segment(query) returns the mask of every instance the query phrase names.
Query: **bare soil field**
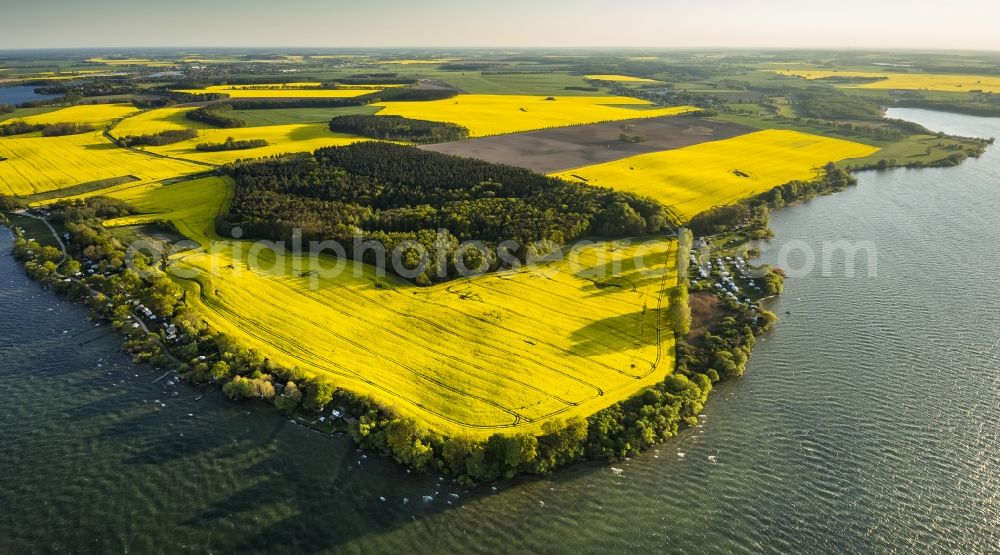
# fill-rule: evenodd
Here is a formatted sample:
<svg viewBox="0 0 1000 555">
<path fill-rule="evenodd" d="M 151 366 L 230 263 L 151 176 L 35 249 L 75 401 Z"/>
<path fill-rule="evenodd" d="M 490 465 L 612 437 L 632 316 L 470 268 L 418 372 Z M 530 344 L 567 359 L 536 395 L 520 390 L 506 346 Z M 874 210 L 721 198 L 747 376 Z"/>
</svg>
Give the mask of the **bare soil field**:
<svg viewBox="0 0 1000 555">
<path fill-rule="evenodd" d="M 754 129 L 737 124 L 689 116 L 668 116 L 664 117 L 611 122 L 564 127 L 421 146 L 427 150 L 524 167 L 543 173 L 551 173 L 647 153 L 675 149 L 705 142 L 730 138 L 748 133 Z M 642 138 L 640 142 L 621 140 L 623 135 Z"/>
</svg>

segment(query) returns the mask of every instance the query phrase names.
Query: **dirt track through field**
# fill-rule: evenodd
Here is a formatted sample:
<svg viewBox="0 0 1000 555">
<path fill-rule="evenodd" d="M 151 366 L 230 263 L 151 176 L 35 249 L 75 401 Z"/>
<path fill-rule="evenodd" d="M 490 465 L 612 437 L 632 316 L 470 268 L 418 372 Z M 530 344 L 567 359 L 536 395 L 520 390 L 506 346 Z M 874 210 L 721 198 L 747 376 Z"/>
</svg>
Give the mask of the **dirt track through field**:
<svg viewBox="0 0 1000 555">
<path fill-rule="evenodd" d="M 736 124 L 689 116 L 668 116 L 657 118 L 630 120 L 564 127 L 421 146 L 427 150 L 524 167 L 543 173 L 551 173 L 647 153 L 680 148 L 705 142 L 725 139 L 749 133 L 754 129 Z M 642 142 L 629 142 L 621 139 L 623 134 L 642 138 Z"/>
</svg>

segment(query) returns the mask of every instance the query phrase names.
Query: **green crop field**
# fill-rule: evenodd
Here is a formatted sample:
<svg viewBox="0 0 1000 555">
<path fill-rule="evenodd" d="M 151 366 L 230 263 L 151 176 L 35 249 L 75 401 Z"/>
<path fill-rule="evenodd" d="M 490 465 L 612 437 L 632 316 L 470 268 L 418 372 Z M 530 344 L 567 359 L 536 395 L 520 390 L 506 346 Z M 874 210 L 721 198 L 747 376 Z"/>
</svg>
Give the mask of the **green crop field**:
<svg viewBox="0 0 1000 555">
<path fill-rule="evenodd" d="M 586 87 L 590 85 L 583 76 L 560 73 L 528 73 L 494 74 L 475 72 L 439 71 L 435 77 L 469 94 L 539 95 L 556 94 L 571 96 L 601 95 L 605 93 L 574 90 L 565 87 Z"/>
</svg>

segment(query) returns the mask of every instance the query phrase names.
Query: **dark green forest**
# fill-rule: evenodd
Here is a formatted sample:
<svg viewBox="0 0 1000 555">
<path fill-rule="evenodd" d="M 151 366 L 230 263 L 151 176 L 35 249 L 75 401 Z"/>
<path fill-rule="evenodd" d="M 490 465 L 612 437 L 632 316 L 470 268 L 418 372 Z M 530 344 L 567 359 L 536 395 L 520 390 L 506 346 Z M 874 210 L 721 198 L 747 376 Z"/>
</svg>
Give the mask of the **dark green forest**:
<svg viewBox="0 0 1000 555">
<path fill-rule="evenodd" d="M 189 119 L 197 121 L 222 128 L 234 128 L 245 127 L 246 123 L 242 120 L 225 115 L 234 108 L 231 105 L 223 103 L 216 103 L 187 112 L 185 116 Z"/>
<path fill-rule="evenodd" d="M 462 139 L 468 136 L 469 130 L 457 124 L 413 119 L 400 116 L 346 115 L 333 118 L 329 124 L 330 131 L 358 135 L 370 138 L 385 140 L 404 141 L 415 143 L 429 143 L 453 141 Z"/>
<path fill-rule="evenodd" d="M 672 226 L 664 207 L 652 199 L 598 187 L 574 184 L 520 168 L 436 153 L 388 143 L 366 142 L 348 146 L 320 149 L 312 155 L 301 155 L 238 163 L 231 168 L 237 187 L 229 213 L 219 221 L 218 231 L 224 234 L 239 226 L 246 236 L 290 242 L 298 229 L 303 241 L 333 239 L 350 248 L 355 238 L 380 241 L 390 253 L 399 246 L 406 268 L 413 269 L 421 251 L 435 254 L 422 273 L 407 278 L 424 285 L 456 276 L 456 264 L 491 271 L 508 265 L 492 248 L 507 240 L 515 242 L 508 254 L 521 261 L 545 245 L 561 245 L 585 236 L 620 237 L 662 232 Z M 347 255 L 375 265 L 374 251 L 349 249 Z M 479 248 L 465 249 L 460 261 L 454 257 L 461 241 L 480 241 Z"/>
<path fill-rule="evenodd" d="M 195 138 L 198 134 L 197 131 L 189 129 L 180 129 L 178 130 L 167 130 L 155 134 L 139 135 L 130 135 L 118 139 L 119 143 L 126 147 L 131 146 L 160 146 L 167 145 Z"/>
</svg>

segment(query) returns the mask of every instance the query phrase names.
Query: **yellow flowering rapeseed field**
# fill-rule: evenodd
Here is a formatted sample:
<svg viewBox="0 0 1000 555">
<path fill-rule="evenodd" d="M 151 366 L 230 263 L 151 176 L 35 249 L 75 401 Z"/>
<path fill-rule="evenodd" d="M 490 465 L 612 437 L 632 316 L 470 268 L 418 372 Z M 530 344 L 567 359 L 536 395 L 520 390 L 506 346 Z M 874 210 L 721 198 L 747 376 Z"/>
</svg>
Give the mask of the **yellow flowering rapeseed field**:
<svg viewBox="0 0 1000 555">
<path fill-rule="evenodd" d="M 588 79 L 603 81 L 622 82 L 647 83 L 658 83 L 659 81 L 653 79 L 613 74 L 592 74 L 584 76 Z"/>
<path fill-rule="evenodd" d="M 143 112 L 124 119 L 111 130 L 111 134 L 117 138 L 128 136 L 150 135 L 170 130 L 197 129 L 213 128 L 210 125 L 186 118 L 184 114 L 196 108 L 162 108 Z"/>
<path fill-rule="evenodd" d="M 107 221 L 106 226 L 129 225 L 167 219 L 206 248 L 174 255 L 168 264 L 187 293 L 187 301 L 210 326 L 282 365 L 324 377 L 342 387 L 367 394 L 402 414 L 418 417 L 440 433 L 481 437 L 497 432 L 538 432 L 544 419 L 588 415 L 663 379 L 674 369 L 673 333 L 664 317 L 669 290 L 676 285 L 676 241 L 667 239 L 594 243 L 538 266 L 453 281 L 424 289 L 375 272 L 371 266 L 347 262 L 339 275 L 315 275 L 312 270 L 334 267 L 335 260 L 288 256 L 279 264 L 272 251 L 262 251 L 257 262 L 250 265 L 251 242 L 217 240 L 213 226 L 215 215 L 226 205 L 232 186 L 228 178 L 213 177 L 167 185 L 128 186 L 108 195 L 125 200 L 147 214 Z M 621 266 L 613 277 L 610 268 Z"/>
<path fill-rule="evenodd" d="M 147 151 L 172 157 L 219 165 L 225 164 L 239 159 L 258 158 L 275 155 L 299 152 L 311 152 L 321 147 L 340 146 L 367 139 L 350 135 L 330 132 L 326 123 L 296 124 L 224 129 L 201 129 L 196 138 L 168 145 L 156 147 L 144 147 Z M 211 152 L 197 151 L 196 146 L 202 143 L 221 143 L 230 137 L 237 140 L 265 139 L 269 145 L 250 149 Z"/>
<path fill-rule="evenodd" d="M 902 89 L 965 92 L 976 90 L 995 93 L 1000 92 L 1000 76 L 992 76 L 961 74 L 892 73 L 886 72 L 844 71 L 836 71 L 806 69 L 802 70 L 774 70 L 774 72 L 783 75 L 801 77 L 807 79 L 819 79 L 831 77 L 851 77 L 886 78 L 871 83 L 849 84 L 843 84 L 838 86 L 846 87 L 876 89 Z"/>
<path fill-rule="evenodd" d="M 138 210 L 140 214 L 104 221 L 106 227 L 137 225 L 157 221 L 172 221 L 182 235 L 205 247 L 218 238 L 214 226 L 215 217 L 227 207 L 233 191 L 230 180 L 218 177 L 205 177 L 166 185 L 162 183 L 130 184 L 99 192 L 100 194 L 125 201 Z"/>
<path fill-rule="evenodd" d="M 152 147 L 142 147 L 145 151 L 181 159 L 220 165 L 239 159 L 254 158 L 297 152 L 310 152 L 322 147 L 346 145 L 364 138 L 330 132 L 326 123 L 281 125 L 235 128 L 217 128 L 186 118 L 185 113 L 195 108 L 164 108 L 145 112 L 121 121 L 110 133 L 117 138 L 133 135 L 149 135 L 169 130 L 194 129 L 198 131 L 198 137 L 168 145 Z M 252 149 L 210 152 L 197 151 L 196 146 L 202 143 L 221 143 L 231 136 L 237 140 L 264 139 L 269 145 Z"/>
<path fill-rule="evenodd" d="M 350 263 L 342 276 L 325 279 L 307 275 L 312 268 L 308 261 L 293 260 L 266 271 L 250 268 L 241 256 L 197 254 L 179 257 L 176 263 L 182 270 L 199 270 L 200 276 L 184 282 L 188 301 L 213 328 L 259 351 L 277 363 L 323 376 L 344 388 L 368 394 L 402 414 L 416 416 L 444 434 L 488 435 L 497 431 L 538 431 L 545 418 L 586 416 L 659 381 L 673 370 L 673 334 L 658 308 L 675 281 L 673 242 L 660 240 L 645 259 L 655 271 L 648 274 L 632 270 L 618 287 L 601 288 L 588 278 L 604 269 L 608 255 L 628 259 L 635 249 L 619 243 L 601 243 L 585 253 L 581 269 L 557 262 L 546 266 L 544 276 L 528 270 L 478 277 L 422 289 L 374 274 L 371 267 Z"/>
<path fill-rule="evenodd" d="M 90 63 L 100 64 L 114 66 L 134 66 L 157 67 L 169 67 L 177 65 L 174 61 L 166 60 L 154 60 L 143 58 L 108 58 L 96 57 L 85 60 Z"/>
<path fill-rule="evenodd" d="M 212 86 L 202 89 L 180 89 L 179 92 L 198 94 L 209 93 L 226 93 L 232 98 L 346 98 L 364 95 L 384 89 L 386 85 L 380 85 L 376 87 L 358 87 L 331 89 L 302 88 L 307 84 L 299 83 L 293 83 L 288 85 L 226 85 Z"/>
<path fill-rule="evenodd" d="M 580 124 L 681 114 L 696 109 L 688 106 L 657 108 L 643 100 L 625 97 L 549 96 L 464 94 L 448 99 L 424 102 L 385 102 L 374 105 L 384 107 L 377 115 L 396 115 L 410 118 L 454 123 L 468 128 L 471 136 L 485 136 Z"/>
<path fill-rule="evenodd" d="M 102 127 L 115 120 L 134 114 L 140 111 L 131 104 L 94 104 L 90 105 L 81 105 L 64 108 L 42 114 L 12 119 L 3 123 L 6 124 L 16 120 L 35 125 L 42 124 L 74 123 L 91 125 L 95 127 Z"/>
<path fill-rule="evenodd" d="M 23 195 L 51 191 L 80 184 L 130 175 L 145 181 L 162 179 L 204 171 L 206 167 L 182 161 L 158 158 L 120 148 L 103 136 L 101 131 L 94 131 L 81 134 L 52 137 L 43 137 L 36 134 L 20 136 L 0 137 L 0 156 L 8 159 L 0 163 L 0 193 Z"/>
<path fill-rule="evenodd" d="M 437 59 L 398 59 L 381 61 L 380 63 L 406 65 L 418 65 L 439 64 L 457 61 L 459 60 L 456 58 L 441 58 Z"/>
<path fill-rule="evenodd" d="M 764 130 L 724 140 L 709 142 L 683 148 L 641 155 L 552 174 L 568 180 L 584 180 L 590 184 L 605 186 L 652 197 L 664 203 L 683 221 L 715 206 L 730 204 L 794 180 L 807 180 L 816 176 L 820 167 L 831 161 L 864 157 L 876 152 L 878 148 L 863 144 L 787 130 Z"/>
</svg>

